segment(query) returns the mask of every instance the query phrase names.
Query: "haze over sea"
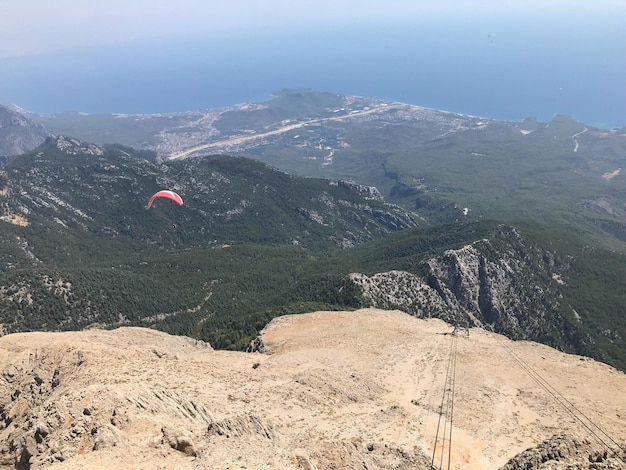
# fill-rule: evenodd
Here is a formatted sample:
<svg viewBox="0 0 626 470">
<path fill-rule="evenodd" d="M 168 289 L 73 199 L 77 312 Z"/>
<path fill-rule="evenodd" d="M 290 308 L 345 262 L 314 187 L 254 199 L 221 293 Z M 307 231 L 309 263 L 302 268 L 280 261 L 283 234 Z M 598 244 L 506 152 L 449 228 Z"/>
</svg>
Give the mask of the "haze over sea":
<svg viewBox="0 0 626 470">
<path fill-rule="evenodd" d="M 14 103 L 32 112 L 49 113 L 73 110 L 90 113 L 108 112 L 141 114 L 214 108 L 268 100 L 273 92 L 288 88 L 303 88 L 404 102 L 454 112 L 505 120 L 520 120 L 532 116 L 546 122 L 556 114 L 565 114 L 591 125 L 605 128 L 626 127 L 626 18 L 605 13 L 589 16 L 563 15 L 561 21 L 517 13 L 515 18 L 482 13 L 472 17 L 446 17 L 392 24 L 372 22 L 364 26 L 297 28 L 258 32 L 139 41 L 121 46 L 104 46 L 0 60 L 0 103 Z"/>
</svg>

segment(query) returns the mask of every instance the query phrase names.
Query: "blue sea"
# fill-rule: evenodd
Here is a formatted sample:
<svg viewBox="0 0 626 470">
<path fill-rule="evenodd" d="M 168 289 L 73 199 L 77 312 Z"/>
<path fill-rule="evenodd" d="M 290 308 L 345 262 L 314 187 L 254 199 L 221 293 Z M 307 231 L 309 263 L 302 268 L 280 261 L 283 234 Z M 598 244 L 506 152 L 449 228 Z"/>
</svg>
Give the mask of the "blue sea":
<svg viewBox="0 0 626 470">
<path fill-rule="evenodd" d="M 397 101 L 449 111 L 497 119 L 518 121 L 531 116 L 547 122 L 556 114 L 566 114 L 585 123 L 605 128 L 626 127 L 626 35 L 625 18 L 606 16 L 565 18 L 561 21 L 534 16 L 508 17 L 478 15 L 472 18 L 443 17 L 436 19 L 341 27 L 315 27 L 259 33 L 251 31 L 231 35 L 184 37 L 139 42 L 129 45 L 79 49 L 32 57 L 0 60 L 0 104 L 16 104 L 32 112 L 51 113 L 73 110 L 90 113 L 157 113 L 223 107 L 245 102 L 259 102 L 269 100 L 274 92 L 289 88 L 302 88 Z"/>
</svg>

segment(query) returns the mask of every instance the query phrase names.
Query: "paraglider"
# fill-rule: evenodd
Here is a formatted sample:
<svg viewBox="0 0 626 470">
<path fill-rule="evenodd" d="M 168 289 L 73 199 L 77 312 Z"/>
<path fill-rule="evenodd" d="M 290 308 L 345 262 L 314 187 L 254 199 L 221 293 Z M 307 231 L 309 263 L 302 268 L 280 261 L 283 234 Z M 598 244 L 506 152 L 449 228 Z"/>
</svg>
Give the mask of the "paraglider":
<svg viewBox="0 0 626 470">
<path fill-rule="evenodd" d="M 180 195 L 173 191 L 169 190 L 161 190 L 151 196 L 148 200 L 146 208 L 149 209 L 156 198 L 162 198 L 169 199 L 173 201 L 180 206 L 183 206 L 183 201 Z"/>
</svg>

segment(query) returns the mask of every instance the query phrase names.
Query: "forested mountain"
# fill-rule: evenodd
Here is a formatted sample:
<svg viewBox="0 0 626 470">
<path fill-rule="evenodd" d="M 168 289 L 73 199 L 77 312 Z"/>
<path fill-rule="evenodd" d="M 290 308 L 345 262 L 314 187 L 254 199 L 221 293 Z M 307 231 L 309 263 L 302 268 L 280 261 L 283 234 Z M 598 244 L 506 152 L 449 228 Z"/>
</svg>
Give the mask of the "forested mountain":
<svg viewBox="0 0 626 470">
<path fill-rule="evenodd" d="M 550 122 L 540 122 L 531 117 L 521 122 L 509 122 L 452 113 L 406 104 L 306 90 L 283 90 L 268 102 L 237 105 L 229 108 L 154 115 L 89 115 L 74 113 L 30 117 L 41 122 L 52 132 L 76 136 L 96 143 L 121 143 L 155 151 L 159 159 L 179 159 L 211 152 L 250 157 L 297 175 L 352 181 L 377 188 L 386 200 L 417 211 L 431 224 L 468 220 L 493 219 L 514 222 L 521 219 L 532 220 L 593 237 L 593 242 L 624 253 L 626 237 L 626 129 L 601 129 L 558 114 Z"/>
<path fill-rule="evenodd" d="M 480 326 L 519 339 L 531 339 L 604 360 L 624 368 L 624 319 L 618 314 L 626 303 L 620 284 L 625 275 L 622 255 L 586 245 L 578 236 L 546 231 L 541 225 L 462 220 L 435 226 L 424 221 L 420 213 L 385 203 L 377 189 L 349 182 L 297 177 L 248 159 L 216 155 L 154 163 L 146 153 L 117 145 L 101 146 L 60 136 L 29 153 L 14 158 L 1 172 L 2 187 L 0 237 L 2 256 L 0 304 L 3 331 L 77 329 L 93 326 L 141 325 L 203 339 L 218 348 L 244 349 L 271 318 L 287 313 L 372 306 L 401 309 L 419 317 L 437 317 L 461 326 Z M 145 207 L 148 196 L 164 187 L 179 192 L 185 203 L 180 207 L 169 200 L 157 200 L 149 210 Z"/>
<path fill-rule="evenodd" d="M 176 330 L 192 334 L 225 302 L 237 305 L 240 293 L 251 303 L 256 288 L 271 299 L 280 296 L 283 282 L 297 282 L 298 264 L 332 247 L 347 247 L 381 237 L 390 232 L 417 226 L 420 222 L 419 215 L 385 203 L 375 189 L 346 182 L 296 177 L 248 159 L 219 156 L 160 164 L 145 160 L 143 153 L 119 146 L 103 147 L 59 136 L 32 152 L 13 159 L 0 175 L 2 186 L 0 240 L 3 246 L 1 302 L 3 330 L 79 328 L 95 323 L 112 324 L 131 322 L 155 323 L 175 316 Z M 185 202 L 182 208 L 166 200 L 157 200 L 148 210 L 145 203 L 150 195 L 165 188 L 179 192 Z M 276 306 L 279 301 L 258 298 L 259 305 L 248 304 L 250 311 Z M 263 326 L 263 320 L 246 327 L 252 333 Z M 229 286 L 221 299 L 220 285 Z M 230 292 L 231 278 L 238 291 Z M 244 318 L 235 322 L 245 326 Z"/>
<path fill-rule="evenodd" d="M 90 325 L 144 325 L 203 339 L 218 348 L 244 349 L 269 319 L 284 313 L 366 306 L 398 308 L 420 317 L 436 316 L 458 325 L 482 326 L 518 339 L 532 339 L 626 368 L 624 307 L 626 196 L 622 169 L 626 163 L 626 136 L 623 130 L 601 130 L 558 115 L 550 122 L 503 122 L 401 104 L 308 91 L 287 90 L 266 103 L 241 105 L 227 109 L 147 116 L 66 114 L 35 117 L 57 132 L 62 129 L 117 144 L 96 145 L 70 137 L 55 137 L 38 149 L 12 159 L 2 172 L 1 227 L 3 267 L 0 305 L 4 331 L 83 328 Z M 180 192 L 186 204 L 180 207 L 162 200 L 146 211 L 147 196 L 165 187 Z M 140 150 L 118 144 L 135 144 Z"/>
</svg>

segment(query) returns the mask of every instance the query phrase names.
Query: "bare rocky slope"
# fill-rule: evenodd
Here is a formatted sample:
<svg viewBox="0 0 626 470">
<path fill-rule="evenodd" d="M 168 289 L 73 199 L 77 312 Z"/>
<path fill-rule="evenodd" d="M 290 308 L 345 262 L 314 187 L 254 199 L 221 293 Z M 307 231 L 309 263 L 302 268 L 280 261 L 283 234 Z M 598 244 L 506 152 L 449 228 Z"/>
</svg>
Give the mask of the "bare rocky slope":
<svg viewBox="0 0 626 470">
<path fill-rule="evenodd" d="M 567 355 L 543 345 L 522 341 L 516 342 L 478 328 L 471 329 L 470 335 L 451 336 L 452 326 L 438 319 L 419 319 L 397 311 L 366 309 L 353 312 L 320 312 L 276 318 L 266 327 L 257 345 L 264 353 L 243 353 L 213 350 L 208 344 L 147 329 L 135 328 L 59 333 L 19 333 L 0 337 L 0 468 L 100 469 L 104 468 L 133 469 L 429 469 L 452 343 L 456 344 L 455 395 L 450 469 L 625 468 L 615 453 L 626 441 L 626 375 L 611 367 L 580 356 Z"/>
<path fill-rule="evenodd" d="M 581 322 L 572 309 L 559 309 L 560 287 L 568 278 L 570 267 L 554 253 L 539 247 L 513 227 L 502 225 L 490 240 L 485 238 L 455 250 L 447 250 L 441 255 L 427 260 L 427 274 L 421 277 L 399 270 L 379 273 L 369 276 L 359 273 L 350 273 L 346 282 L 356 284 L 361 289 L 363 306 L 401 310 L 421 318 L 438 318 L 459 326 L 475 326 L 504 334 L 510 338 L 537 341 L 554 346 L 560 343 L 579 353 L 586 351 L 591 340 L 582 336 L 576 328 Z"/>
<path fill-rule="evenodd" d="M 50 134 L 43 125 L 32 120 L 20 111 L 8 106 L 0 105 L 0 157 L 8 157 L 20 154 L 31 150 L 42 144 Z"/>
</svg>

